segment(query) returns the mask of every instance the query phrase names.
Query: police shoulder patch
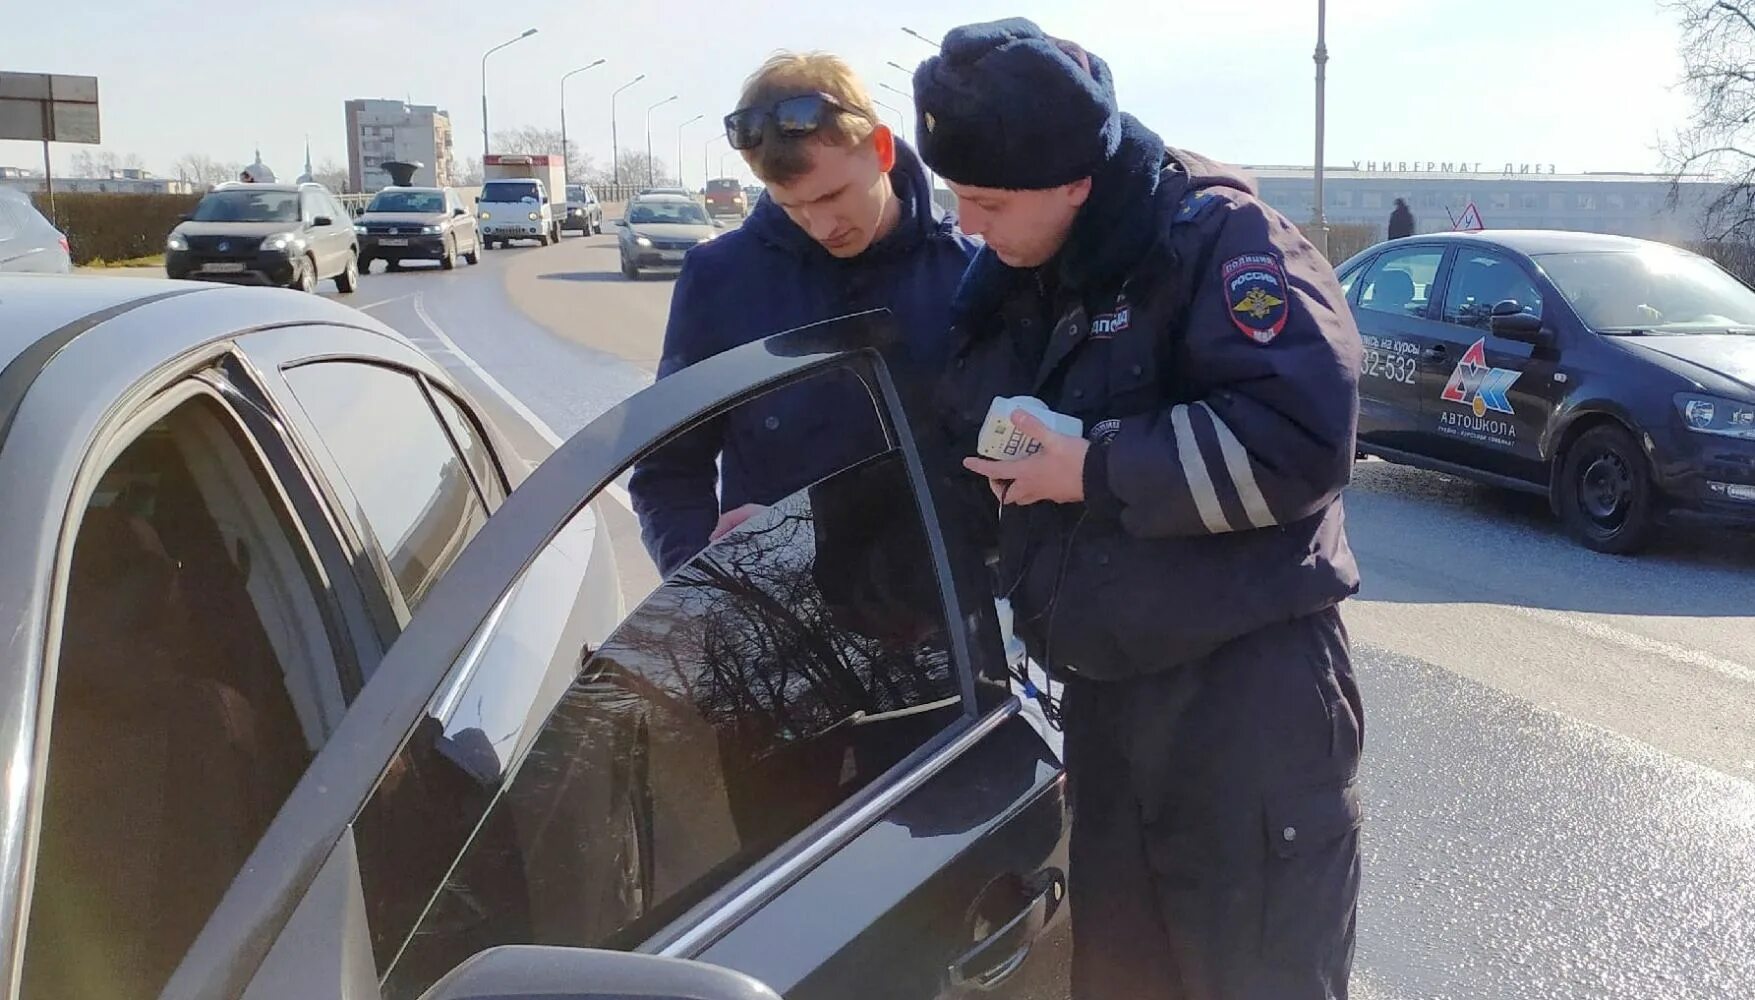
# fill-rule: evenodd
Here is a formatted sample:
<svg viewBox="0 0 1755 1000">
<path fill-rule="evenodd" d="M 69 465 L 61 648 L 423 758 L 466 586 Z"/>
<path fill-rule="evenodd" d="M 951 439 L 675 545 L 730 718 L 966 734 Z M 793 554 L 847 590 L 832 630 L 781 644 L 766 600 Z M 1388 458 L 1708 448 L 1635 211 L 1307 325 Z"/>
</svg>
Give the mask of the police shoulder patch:
<svg viewBox="0 0 1755 1000">
<path fill-rule="evenodd" d="M 1264 345 L 1273 342 L 1286 326 L 1289 314 L 1288 293 L 1282 259 L 1275 251 L 1236 255 L 1221 266 L 1221 278 L 1227 310 L 1234 325 L 1252 341 Z"/>
<path fill-rule="evenodd" d="M 1202 189 L 1187 192 L 1179 203 L 1174 219 L 1175 223 L 1186 223 L 1195 220 L 1216 204 L 1219 200 L 1215 194 L 1207 190 Z"/>
</svg>

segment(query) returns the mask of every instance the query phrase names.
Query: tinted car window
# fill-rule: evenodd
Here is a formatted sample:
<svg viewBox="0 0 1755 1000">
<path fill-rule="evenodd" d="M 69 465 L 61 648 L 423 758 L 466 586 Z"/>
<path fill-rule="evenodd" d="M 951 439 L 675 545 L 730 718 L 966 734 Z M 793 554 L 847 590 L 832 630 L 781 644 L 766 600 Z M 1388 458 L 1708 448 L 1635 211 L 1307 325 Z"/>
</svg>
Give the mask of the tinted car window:
<svg viewBox="0 0 1755 1000">
<path fill-rule="evenodd" d="M 496 943 L 535 943 L 630 947 L 748 869 L 964 717 L 962 691 L 924 528 L 901 456 L 878 435 L 870 455 L 788 496 L 715 542 L 661 583 L 639 546 L 637 525 L 609 501 L 593 529 L 597 539 L 614 540 L 617 571 L 631 614 L 594 641 L 587 630 L 560 628 L 553 643 L 476 641 L 482 652 L 460 664 L 455 675 L 483 680 L 447 682 L 391 769 L 400 784 L 368 806 L 357 825 L 370 917 L 388 997 L 412 998 L 464 958 Z M 518 689 L 542 691 L 536 704 L 494 705 Z M 530 677 L 533 665 L 560 665 L 560 683 Z M 519 615 L 524 594 L 505 606 L 504 619 Z M 567 607 L 571 594 L 542 597 Z"/>
<path fill-rule="evenodd" d="M 375 212 L 435 214 L 446 210 L 446 196 L 438 192 L 404 191 L 383 191 L 374 197 L 368 207 L 368 211 Z"/>
<path fill-rule="evenodd" d="M 480 197 L 481 201 L 498 203 L 517 202 L 522 200 L 541 201 L 540 187 L 533 181 L 493 181 L 484 185 Z"/>
<path fill-rule="evenodd" d="M 486 445 L 482 431 L 461 405 L 442 389 L 433 388 L 432 399 L 463 455 L 477 485 L 487 501 L 490 512 L 498 508 L 507 493 L 501 471 Z"/>
<path fill-rule="evenodd" d="M 1360 309 L 1403 316 L 1424 314 L 1431 288 L 1443 256 L 1442 249 L 1410 248 L 1386 252 L 1371 265 L 1364 278 L 1358 304 Z"/>
<path fill-rule="evenodd" d="M 300 219 L 300 195 L 289 191 L 261 191 L 232 189 L 212 192 L 203 197 L 192 214 L 192 220 L 203 222 L 294 222 Z"/>
<path fill-rule="evenodd" d="M 7 241 L 17 238 L 23 226 L 23 213 L 8 199 L 0 196 L 0 241 Z"/>
<path fill-rule="evenodd" d="M 316 576 L 289 516 L 241 433 L 216 402 L 200 396 L 150 426 L 104 472 L 83 511 L 64 592 L 64 613 L 43 805 L 42 831 L 24 966 L 25 997 L 154 998 L 345 709 Z"/>
<path fill-rule="evenodd" d="M 1525 313 L 1541 316 L 1542 296 L 1524 270 L 1506 256 L 1489 252 L 1459 253 L 1452 270 L 1445 297 L 1443 318 L 1445 322 L 1484 329 L 1488 326 L 1495 304 L 1507 300 L 1517 300 Z"/>
<path fill-rule="evenodd" d="M 487 513 L 471 482 L 468 469 L 418 383 L 408 374 L 364 364 L 330 361 L 289 370 L 285 377 L 323 440 L 387 559 L 410 612 L 483 524 Z"/>
</svg>

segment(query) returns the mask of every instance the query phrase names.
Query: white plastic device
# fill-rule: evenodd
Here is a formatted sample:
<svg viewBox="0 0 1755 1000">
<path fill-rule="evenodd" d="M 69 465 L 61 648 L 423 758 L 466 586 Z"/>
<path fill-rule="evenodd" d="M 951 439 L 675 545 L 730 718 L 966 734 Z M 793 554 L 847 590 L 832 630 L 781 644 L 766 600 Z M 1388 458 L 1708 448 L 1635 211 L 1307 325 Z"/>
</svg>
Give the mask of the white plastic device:
<svg viewBox="0 0 1755 1000">
<path fill-rule="evenodd" d="M 1006 461 L 1024 458 L 1040 450 L 1041 442 L 1021 432 L 1014 425 L 1010 415 L 1016 410 L 1022 410 L 1033 415 L 1053 431 L 1074 436 L 1083 436 L 1083 425 L 1080 419 L 1052 411 L 1039 399 L 1029 396 L 995 397 L 990 406 L 976 449 L 981 456 L 995 460 Z"/>
</svg>

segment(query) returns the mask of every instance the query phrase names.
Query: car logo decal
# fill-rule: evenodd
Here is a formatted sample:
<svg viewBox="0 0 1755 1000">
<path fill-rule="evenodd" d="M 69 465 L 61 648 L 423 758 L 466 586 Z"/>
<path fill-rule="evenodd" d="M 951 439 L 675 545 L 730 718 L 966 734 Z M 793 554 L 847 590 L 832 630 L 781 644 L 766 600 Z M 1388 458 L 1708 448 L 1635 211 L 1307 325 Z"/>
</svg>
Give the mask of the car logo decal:
<svg viewBox="0 0 1755 1000">
<path fill-rule="evenodd" d="M 228 241 L 222 241 L 217 244 L 217 249 L 222 252 L 229 251 L 230 245 Z"/>
<path fill-rule="evenodd" d="M 1485 359 L 1485 342 L 1483 338 L 1473 344 L 1458 363 L 1442 393 L 1442 398 L 1447 401 L 1469 406 L 1476 417 L 1483 417 L 1489 411 L 1512 415 L 1516 414 L 1507 397 L 1507 392 L 1521 375 L 1519 371 L 1488 366 Z"/>
</svg>

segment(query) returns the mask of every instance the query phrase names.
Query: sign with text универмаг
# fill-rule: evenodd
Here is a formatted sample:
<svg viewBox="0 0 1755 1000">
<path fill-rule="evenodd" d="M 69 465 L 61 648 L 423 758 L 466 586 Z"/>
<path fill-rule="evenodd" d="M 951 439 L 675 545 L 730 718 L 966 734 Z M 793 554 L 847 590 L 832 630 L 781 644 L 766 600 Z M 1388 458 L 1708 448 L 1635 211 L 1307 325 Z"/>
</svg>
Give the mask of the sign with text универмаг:
<svg viewBox="0 0 1755 1000">
<path fill-rule="evenodd" d="M 97 77 L 30 73 L 0 72 L 0 140 L 16 140 L 92 144 L 100 143 Z"/>
</svg>

